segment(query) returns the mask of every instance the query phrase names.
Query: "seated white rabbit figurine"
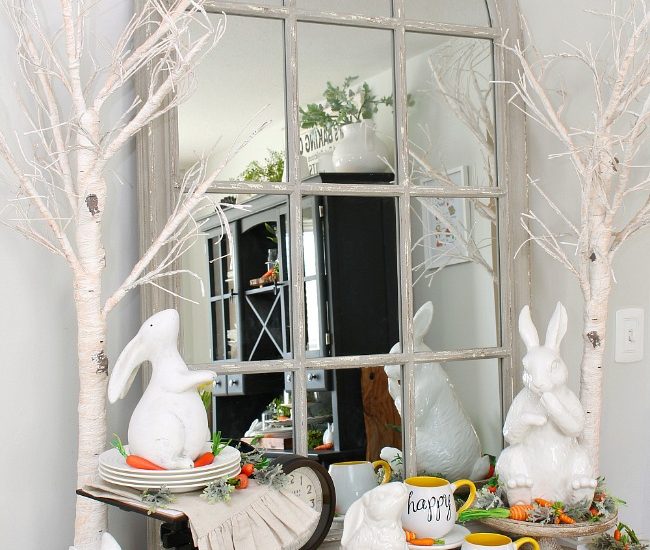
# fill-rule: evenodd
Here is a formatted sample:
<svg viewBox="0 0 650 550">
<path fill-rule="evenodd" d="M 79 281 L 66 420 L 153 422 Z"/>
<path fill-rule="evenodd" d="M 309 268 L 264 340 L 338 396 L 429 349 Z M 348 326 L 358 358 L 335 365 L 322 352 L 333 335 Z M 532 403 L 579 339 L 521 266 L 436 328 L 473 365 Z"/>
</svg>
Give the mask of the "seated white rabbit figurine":
<svg viewBox="0 0 650 550">
<path fill-rule="evenodd" d="M 402 528 L 401 517 L 407 502 L 408 492 L 405 486 L 401 483 L 385 483 L 367 492 L 359 499 L 352 504 L 345 515 L 341 547 L 345 550 L 408 550 L 404 532 Z"/>
<path fill-rule="evenodd" d="M 476 432 L 457 397 L 442 366 L 438 363 L 429 363 L 417 366 L 415 377 L 415 408 L 417 472 L 431 475 L 442 474 L 448 479 L 457 479 L 468 478 L 476 480 L 485 478 L 489 469 L 489 458 L 481 454 L 481 446 Z M 429 329 L 433 316 L 433 304 L 429 301 L 419 308 L 413 319 L 413 325 L 415 344 L 414 349 L 419 352 L 432 351 L 423 340 Z M 383 367 L 388 377 L 388 389 L 397 409 L 401 413 L 400 367 L 396 365 Z M 398 353 L 402 344 L 396 343 L 389 353 Z"/>
<path fill-rule="evenodd" d="M 566 386 L 568 370 L 559 353 L 561 341 L 567 330 L 567 315 L 564 307 L 559 301 L 548 326 L 545 344 L 540 346 L 537 331 L 531 319 L 529 307 L 525 306 L 519 315 L 519 331 L 527 349 L 523 362 L 524 371 L 523 375 L 524 387 L 515 398 L 506 417 L 503 432 L 506 440 L 510 445 L 501 453 L 495 469 L 505 486 L 509 504 L 530 503 L 532 499 L 539 498 L 573 504 L 589 501 L 593 498 L 596 481 L 591 463 L 586 452 L 577 441 L 584 428 L 584 411 L 576 395 Z"/>
<path fill-rule="evenodd" d="M 129 451 L 167 469 L 193 468 L 193 462 L 203 451 L 210 436 L 206 411 L 197 389 L 200 386 L 214 381 L 215 375 L 210 371 L 190 371 L 178 352 L 177 343 L 179 328 L 179 316 L 177 310 L 169 309 L 155 314 L 145 321 L 136 335 L 122 351 L 112 371 L 108 386 L 108 399 L 112 403 L 125 396 L 128 391 L 141 363 L 149 359 L 152 366 L 151 379 L 131 417 L 128 430 Z"/>
</svg>

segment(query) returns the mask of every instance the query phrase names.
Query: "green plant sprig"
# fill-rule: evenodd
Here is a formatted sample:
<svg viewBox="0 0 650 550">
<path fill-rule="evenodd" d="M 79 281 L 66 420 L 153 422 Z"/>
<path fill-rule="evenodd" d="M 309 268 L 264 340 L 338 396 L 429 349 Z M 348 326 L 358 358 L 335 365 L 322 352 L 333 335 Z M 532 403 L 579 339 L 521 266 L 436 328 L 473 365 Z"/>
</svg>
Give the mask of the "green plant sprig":
<svg viewBox="0 0 650 550">
<path fill-rule="evenodd" d="M 222 441 L 221 431 L 217 431 L 219 432 L 214 433 L 212 439 L 212 447 L 211 451 L 215 458 L 219 455 L 222 450 L 230 444 L 231 438 L 226 441 Z"/>
</svg>

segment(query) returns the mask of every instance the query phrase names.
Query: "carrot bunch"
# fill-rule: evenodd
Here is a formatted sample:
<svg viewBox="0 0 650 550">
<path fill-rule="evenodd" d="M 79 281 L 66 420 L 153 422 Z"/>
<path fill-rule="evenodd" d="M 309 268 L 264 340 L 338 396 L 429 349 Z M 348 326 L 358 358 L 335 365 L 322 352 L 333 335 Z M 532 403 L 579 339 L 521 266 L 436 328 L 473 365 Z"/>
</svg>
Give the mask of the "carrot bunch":
<svg viewBox="0 0 650 550">
<path fill-rule="evenodd" d="M 404 529 L 404 530 L 407 543 L 416 546 L 432 546 L 441 544 L 445 544 L 443 539 L 423 538 L 418 538 L 415 532 Z"/>
<path fill-rule="evenodd" d="M 564 511 L 564 505 L 560 502 L 556 502 L 554 503 L 545 499 L 537 498 L 533 500 L 540 506 L 549 508 L 553 509 L 555 515 L 554 524 L 572 524 L 576 523 L 575 520 L 568 515 Z"/>
</svg>

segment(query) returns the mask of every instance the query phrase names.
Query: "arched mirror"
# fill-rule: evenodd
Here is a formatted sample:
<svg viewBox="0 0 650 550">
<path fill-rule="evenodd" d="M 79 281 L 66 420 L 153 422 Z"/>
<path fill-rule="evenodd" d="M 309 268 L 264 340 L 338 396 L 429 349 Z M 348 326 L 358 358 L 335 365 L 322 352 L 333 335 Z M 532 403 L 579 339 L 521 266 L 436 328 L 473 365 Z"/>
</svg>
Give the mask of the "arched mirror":
<svg viewBox="0 0 650 550">
<path fill-rule="evenodd" d="M 209 406 L 212 428 L 229 437 L 255 440 L 271 453 L 296 452 L 327 464 L 343 460 L 375 460 L 386 447 L 399 454 L 397 472 L 457 475 L 435 457 L 444 453 L 465 464 L 462 477 L 483 475 L 481 456 L 498 454 L 502 446 L 502 414 L 514 395 L 512 313 L 528 292 L 524 269 L 512 264 L 515 250 L 523 240 L 510 218 L 524 206 L 522 120 L 495 82 L 508 79 L 510 68 L 498 43 L 516 38 L 516 2 L 466 1 L 426 0 L 268 0 L 255 3 L 210 1 L 211 18 L 227 18 L 227 31 L 209 58 L 197 69 L 196 94 L 141 138 L 143 182 L 158 181 L 143 194 L 143 213 L 166 210 L 178 180 L 206 156 L 219 163 L 237 137 L 264 126 L 226 166 L 210 193 L 220 212 L 208 207 L 195 215 L 202 231 L 178 267 L 194 276 L 178 276 L 173 291 L 185 299 L 172 302 L 181 310 L 184 356 L 195 368 L 210 368 L 220 375 Z M 159 307 L 163 294 L 153 291 L 146 296 L 147 309 Z M 145 239 L 155 228 L 156 216 L 146 215 Z M 460 430 L 471 435 L 467 445 L 451 437 Z"/>
</svg>

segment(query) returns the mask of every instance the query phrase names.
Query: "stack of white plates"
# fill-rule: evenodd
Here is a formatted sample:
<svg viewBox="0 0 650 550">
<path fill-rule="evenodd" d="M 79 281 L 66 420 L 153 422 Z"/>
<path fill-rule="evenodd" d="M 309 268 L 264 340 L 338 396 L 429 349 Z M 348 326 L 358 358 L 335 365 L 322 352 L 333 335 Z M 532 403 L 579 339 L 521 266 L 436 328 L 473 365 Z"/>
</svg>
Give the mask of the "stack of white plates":
<svg viewBox="0 0 650 550">
<path fill-rule="evenodd" d="M 147 470 L 137 469 L 127 465 L 124 457 L 115 449 L 108 450 L 99 456 L 99 474 L 102 479 L 112 484 L 139 489 L 159 489 L 164 485 L 173 493 L 178 493 L 192 491 L 205 487 L 211 482 L 220 479 L 233 477 L 240 473 L 240 452 L 232 447 L 225 447 L 210 465 L 194 468 L 174 470 Z M 208 445 L 206 451 L 210 450 Z"/>
</svg>

